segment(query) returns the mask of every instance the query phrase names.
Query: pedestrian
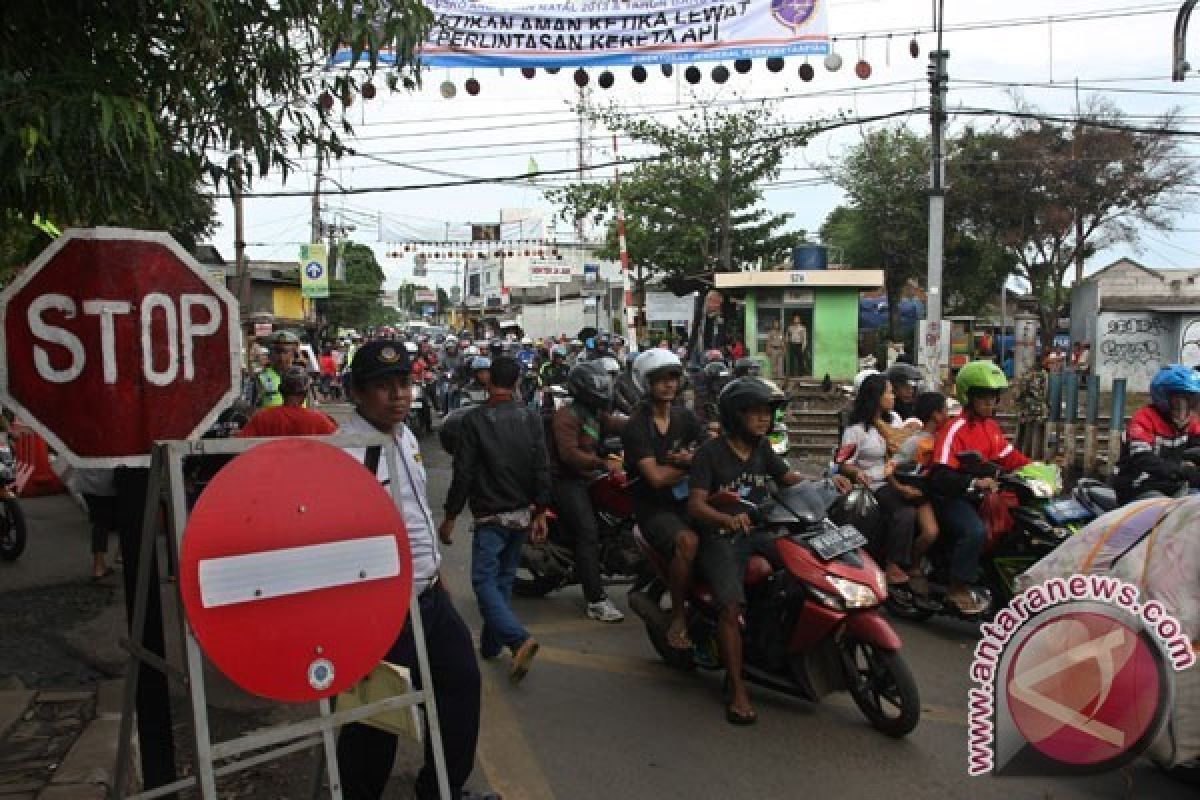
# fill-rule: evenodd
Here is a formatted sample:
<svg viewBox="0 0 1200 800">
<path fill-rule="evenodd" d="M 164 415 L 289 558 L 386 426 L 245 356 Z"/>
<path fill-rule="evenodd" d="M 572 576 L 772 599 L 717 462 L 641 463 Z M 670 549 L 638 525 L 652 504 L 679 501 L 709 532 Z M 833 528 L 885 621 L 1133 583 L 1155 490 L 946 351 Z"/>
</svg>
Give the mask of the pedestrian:
<svg viewBox="0 0 1200 800">
<path fill-rule="evenodd" d="M 792 318 L 792 322 L 788 327 L 788 345 L 790 361 L 790 375 L 801 376 L 807 373 L 808 331 L 799 313 L 795 313 Z"/>
<path fill-rule="evenodd" d="M 81 468 L 71 467 L 67 484 L 83 497 L 86 505 L 91 532 L 92 580 L 98 581 L 112 574 L 114 569 L 106 562 L 110 535 L 116 531 L 115 500 L 115 491 L 112 468 Z"/>
<path fill-rule="evenodd" d="M 786 350 L 785 340 L 779 319 L 772 319 L 766 338 L 765 350 L 770 364 L 771 377 L 780 381 L 786 374 L 785 368 Z"/>
<path fill-rule="evenodd" d="M 468 412 L 462 421 L 454 456 L 452 480 L 445 504 L 445 517 L 437 532 L 443 544 L 451 544 L 457 517 L 469 502 L 473 521 L 471 577 L 483 623 L 480 641 L 480 656 L 490 661 L 508 647 L 512 655 L 511 678 L 516 683 L 525 677 L 539 644 L 518 621 L 511 607 L 511 594 L 526 535 L 536 543 L 544 543 L 547 532 L 546 510 L 551 500 L 551 485 L 542 422 L 538 413 L 515 402 L 514 393 L 521 366 L 513 357 L 501 356 L 493 361 L 487 404 Z"/>
<path fill-rule="evenodd" d="M 282 405 L 283 399 L 280 389 L 283 374 L 293 365 L 299 341 L 296 336 L 285 331 L 281 331 L 271 338 L 268 354 L 268 365 L 257 375 L 254 385 L 252 405 L 256 408 L 268 408 Z"/>
<path fill-rule="evenodd" d="M 480 676 L 469 631 L 439 578 L 441 558 L 427 492 L 427 481 L 418 442 L 405 424 L 411 407 L 411 366 L 404 348 L 387 342 L 371 341 L 358 348 L 351 363 L 351 395 L 356 411 L 339 429 L 342 434 L 389 434 L 397 449 L 399 468 L 398 506 L 403 517 L 410 546 L 413 583 L 422 620 L 430 666 L 435 675 L 434 691 L 442 737 L 443 752 L 452 798 L 462 800 L 479 797 L 463 788 L 473 768 L 480 716 Z M 337 748 L 344 796 L 350 800 L 378 800 L 386 787 L 398 745 L 395 735 L 359 722 L 341 728 Z M 415 686 L 421 687 L 423 677 L 418 662 L 411 620 L 385 656 L 386 661 L 410 668 Z M 419 800 L 439 797 L 430 735 L 425 730 L 425 762 L 417 776 L 414 795 Z M 390 480 L 385 460 L 375 448 L 348 450 L 383 482 Z"/>
<path fill-rule="evenodd" d="M 1042 364 L 1034 363 L 1028 372 L 1021 376 L 1017 383 L 1016 402 L 1018 427 L 1017 434 L 1017 447 L 1024 453 L 1038 453 L 1041 449 L 1045 424 L 1048 414 L 1047 400 L 1048 382 L 1048 371 L 1057 360 L 1053 353 L 1046 357 Z"/>
<path fill-rule="evenodd" d="M 259 410 L 236 434 L 240 438 L 303 435 L 331 435 L 337 431 L 337 424 L 327 414 L 305 407 L 312 379 L 303 367 L 293 366 L 285 372 L 280 382 L 279 391 L 283 404 Z"/>
</svg>

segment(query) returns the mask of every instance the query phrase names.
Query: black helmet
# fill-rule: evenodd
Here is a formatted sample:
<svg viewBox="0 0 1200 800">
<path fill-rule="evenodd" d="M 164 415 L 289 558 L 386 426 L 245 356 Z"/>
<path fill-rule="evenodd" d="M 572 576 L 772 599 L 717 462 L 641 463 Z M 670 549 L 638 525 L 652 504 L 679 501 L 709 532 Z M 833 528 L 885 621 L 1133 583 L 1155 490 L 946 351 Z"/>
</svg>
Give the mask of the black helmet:
<svg viewBox="0 0 1200 800">
<path fill-rule="evenodd" d="M 924 373 L 914 365 L 901 362 L 897 362 L 888 368 L 885 373 L 887 378 L 894 386 L 898 384 L 911 384 L 918 387 L 924 380 Z"/>
<path fill-rule="evenodd" d="M 454 410 L 445 416 L 439 429 L 439 441 L 446 452 L 453 455 L 460 437 L 462 424 L 465 417 L 474 407 L 469 407 Z"/>
<path fill-rule="evenodd" d="M 734 373 L 735 377 L 759 377 L 761 367 L 756 358 L 745 357 L 736 360 L 734 364 Z"/>
<path fill-rule="evenodd" d="M 601 361 L 589 361 L 577 365 L 570 370 L 567 380 L 567 390 L 575 400 L 594 410 L 605 410 L 611 406 L 613 394 L 612 382 Z"/>
<path fill-rule="evenodd" d="M 779 389 L 758 378 L 745 377 L 733 380 L 722 390 L 718 398 L 719 422 L 725 431 L 740 435 L 746 435 L 741 418 L 743 413 L 751 408 L 765 406 L 770 408 L 773 414 L 787 400 Z"/>
</svg>

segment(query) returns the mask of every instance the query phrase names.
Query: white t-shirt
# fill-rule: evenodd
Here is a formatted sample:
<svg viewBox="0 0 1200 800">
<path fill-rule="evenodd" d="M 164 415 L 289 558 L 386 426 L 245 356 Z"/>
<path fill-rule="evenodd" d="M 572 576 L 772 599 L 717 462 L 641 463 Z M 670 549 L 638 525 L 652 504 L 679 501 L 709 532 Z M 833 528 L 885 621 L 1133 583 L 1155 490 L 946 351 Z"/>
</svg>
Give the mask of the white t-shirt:
<svg viewBox="0 0 1200 800">
<path fill-rule="evenodd" d="M 841 443 L 842 448 L 853 443 L 856 449 L 853 456 L 847 462 L 866 472 L 871 490 L 877 489 L 886 482 L 887 442 L 883 436 L 873 425 L 865 428 L 862 424 L 857 423 L 848 427 L 844 431 Z M 892 413 L 889 422 L 894 428 L 903 425 L 897 415 Z"/>
<path fill-rule="evenodd" d="M 441 560 L 432 513 L 427 498 L 427 479 L 417 439 L 405 425 L 398 425 L 393 434 L 398 453 L 399 507 L 405 523 L 412 556 L 415 586 L 418 592 L 422 591 L 437 573 Z M 356 412 L 339 427 L 338 434 L 378 434 L 379 430 Z M 381 453 L 376 472 L 377 478 L 391 491 L 386 456 Z M 348 448 L 346 452 L 360 462 L 365 462 L 366 451 L 362 448 Z"/>
</svg>

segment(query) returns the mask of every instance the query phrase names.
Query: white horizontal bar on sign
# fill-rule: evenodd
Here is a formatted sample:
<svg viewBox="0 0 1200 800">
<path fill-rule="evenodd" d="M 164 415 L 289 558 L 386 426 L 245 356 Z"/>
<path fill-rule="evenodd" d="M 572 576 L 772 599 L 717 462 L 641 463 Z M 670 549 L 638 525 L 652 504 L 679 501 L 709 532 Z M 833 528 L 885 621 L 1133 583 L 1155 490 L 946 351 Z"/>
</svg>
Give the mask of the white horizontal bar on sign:
<svg viewBox="0 0 1200 800">
<path fill-rule="evenodd" d="M 202 560 L 199 564 L 198 577 L 203 608 L 210 608 L 262 600 L 394 577 L 400 575 L 400 561 L 395 536 L 381 535 L 333 542 Z"/>
</svg>

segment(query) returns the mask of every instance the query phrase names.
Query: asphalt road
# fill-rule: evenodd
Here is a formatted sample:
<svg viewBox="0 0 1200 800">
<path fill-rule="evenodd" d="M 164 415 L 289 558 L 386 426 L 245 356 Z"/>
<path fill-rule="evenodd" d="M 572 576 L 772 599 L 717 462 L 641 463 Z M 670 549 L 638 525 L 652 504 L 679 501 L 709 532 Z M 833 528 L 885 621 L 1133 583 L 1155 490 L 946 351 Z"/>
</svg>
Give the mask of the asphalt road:
<svg viewBox="0 0 1200 800">
<path fill-rule="evenodd" d="M 678 673 L 660 663 L 635 615 L 613 626 L 585 619 L 582 594 L 576 586 L 541 599 L 515 599 L 516 613 L 543 645 L 531 672 L 520 686 L 509 685 L 505 659 L 483 663 L 485 705 L 478 763 L 487 781 L 507 798 L 549 799 L 787 797 L 796 796 L 990 798 L 1195 798 L 1194 791 L 1163 776 L 1145 759 L 1126 771 L 1085 779 L 968 777 L 967 772 L 966 699 L 969 663 L 976 638 L 975 629 L 962 623 L 934 621 L 918 625 L 895 622 L 904 641 L 904 652 L 921 690 L 923 713 L 919 727 L 903 741 L 892 740 L 872 730 L 847 695 L 834 695 L 817 705 L 753 687 L 760 723 L 750 728 L 736 728 L 723 720 L 720 673 Z M 445 571 L 458 606 L 476 634 L 481 626 L 469 580 L 469 531 L 462 517 L 453 546 L 445 548 Z M 439 510 L 450 480 L 449 460 L 433 436 L 423 440 L 432 504 Z M 624 590 L 615 586 L 610 596 L 625 611 Z"/>
</svg>

